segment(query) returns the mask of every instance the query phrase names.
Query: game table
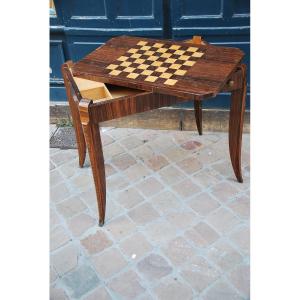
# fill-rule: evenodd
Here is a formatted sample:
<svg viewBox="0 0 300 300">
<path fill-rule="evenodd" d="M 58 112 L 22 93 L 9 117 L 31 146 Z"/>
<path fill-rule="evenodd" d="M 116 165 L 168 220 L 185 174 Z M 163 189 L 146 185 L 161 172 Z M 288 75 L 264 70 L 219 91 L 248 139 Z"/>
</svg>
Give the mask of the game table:
<svg viewBox="0 0 300 300">
<path fill-rule="evenodd" d="M 99 122 L 110 120 L 187 101 L 194 100 L 196 122 L 199 134 L 202 134 L 202 116 L 201 101 L 214 97 L 221 92 L 231 92 L 231 99 L 229 125 L 229 147 L 232 166 L 236 177 L 239 182 L 243 182 L 241 168 L 241 148 L 246 95 L 246 65 L 241 63 L 244 54 L 240 49 L 215 46 L 202 41 L 199 37 L 187 42 L 153 39 L 129 36 L 120 36 L 111 39 L 105 44 L 98 48 L 76 63 L 68 62 L 62 65 L 62 70 L 77 140 L 80 168 L 84 164 L 87 146 L 89 153 L 96 191 L 100 226 L 104 225 L 106 201 L 106 185 L 104 161 L 99 126 Z"/>
</svg>

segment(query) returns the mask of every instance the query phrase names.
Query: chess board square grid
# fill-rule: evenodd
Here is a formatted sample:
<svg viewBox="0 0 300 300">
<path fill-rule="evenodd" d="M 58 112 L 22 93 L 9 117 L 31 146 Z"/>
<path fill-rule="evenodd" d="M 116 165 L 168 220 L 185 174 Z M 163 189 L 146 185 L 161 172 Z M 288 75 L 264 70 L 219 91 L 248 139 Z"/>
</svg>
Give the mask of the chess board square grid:
<svg viewBox="0 0 300 300">
<path fill-rule="evenodd" d="M 109 75 L 128 78 L 143 81 L 159 83 L 170 85 L 175 85 L 178 80 L 195 64 L 197 60 L 203 56 L 204 52 L 197 47 L 190 46 L 170 45 L 159 43 L 152 43 L 145 41 L 139 41 L 136 45 L 121 56 L 114 62 L 106 66 L 106 71 Z"/>
</svg>

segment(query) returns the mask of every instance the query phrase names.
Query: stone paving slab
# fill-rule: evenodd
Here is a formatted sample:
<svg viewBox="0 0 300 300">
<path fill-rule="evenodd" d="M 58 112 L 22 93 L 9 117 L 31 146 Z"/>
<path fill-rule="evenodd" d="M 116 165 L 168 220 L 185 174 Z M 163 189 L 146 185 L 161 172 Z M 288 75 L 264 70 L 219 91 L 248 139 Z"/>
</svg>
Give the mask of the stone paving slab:
<svg viewBox="0 0 300 300">
<path fill-rule="evenodd" d="M 228 150 L 227 133 L 204 133 L 203 137 L 192 131 L 167 131 L 118 128 L 105 128 L 101 132 L 104 148 L 105 165 L 107 176 L 107 212 L 105 227 L 98 227 L 96 199 L 88 156 L 83 168 L 78 168 L 77 149 L 66 149 L 50 148 L 50 299 L 90 299 L 140 299 L 186 299 L 217 300 L 250 299 L 250 277 L 249 264 L 250 256 L 249 229 L 250 195 L 249 134 L 243 135 L 243 164 L 244 184 L 237 183 L 231 168 Z M 51 127 L 52 134 L 57 131 Z"/>
</svg>

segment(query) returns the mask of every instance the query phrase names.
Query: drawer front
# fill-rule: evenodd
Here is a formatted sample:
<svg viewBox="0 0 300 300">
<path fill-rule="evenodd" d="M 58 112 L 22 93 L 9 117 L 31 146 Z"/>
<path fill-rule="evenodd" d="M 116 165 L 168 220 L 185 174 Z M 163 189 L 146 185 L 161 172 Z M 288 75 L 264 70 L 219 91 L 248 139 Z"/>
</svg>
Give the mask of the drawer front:
<svg viewBox="0 0 300 300">
<path fill-rule="evenodd" d="M 106 100 L 102 102 L 94 103 L 91 106 L 91 113 L 93 117 L 96 122 L 101 122 L 110 120 L 122 117 L 155 109 L 162 107 L 170 106 L 175 104 L 179 102 L 184 102 L 189 100 L 177 97 L 163 94 L 158 94 L 150 92 L 142 92 L 139 94 L 133 95 L 112 99 Z"/>
</svg>

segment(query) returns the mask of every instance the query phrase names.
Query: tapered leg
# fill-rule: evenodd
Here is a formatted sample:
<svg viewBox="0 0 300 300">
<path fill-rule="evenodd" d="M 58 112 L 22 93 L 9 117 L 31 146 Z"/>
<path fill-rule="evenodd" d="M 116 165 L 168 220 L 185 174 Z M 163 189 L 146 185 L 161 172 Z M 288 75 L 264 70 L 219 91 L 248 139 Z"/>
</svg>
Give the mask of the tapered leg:
<svg viewBox="0 0 300 300">
<path fill-rule="evenodd" d="M 196 122 L 197 128 L 199 135 L 202 135 L 202 101 L 196 101 L 195 99 L 194 104 L 194 109 Z"/>
<path fill-rule="evenodd" d="M 231 105 L 230 109 L 229 130 L 229 146 L 231 162 L 234 170 L 235 175 L 238 181 L 242 183 L 243 181 L 241 167 L 241 155 L 242 137 L 244 116 L 246 97 L 246 67 L 243 63 L 239 68 L 241 71 L 241 78 L 238 79 L 241 80 L 241 88 L 231 92 Z"/>
<path fill-rule="evenodd" d="M 66 92 L 68 100 L 72 118 L 75 132 L 78 150 L 79 160 L 79 166 L 82 167 L 84 163 L 86 155 L 86 145 L 84 137 L 83 130 L 81 125 L 79 112 L 78 109 L 78 101 L 77 101 L 73 98 L 72 87 L 67 75 L 68 69 L 72 67 L 72 61 L 71 63 L 70 61 L 62 65 L 62 72 L 66 89 Z"/>
<path fill-rule="evenodd" d="M 82 167 L 83 167 L 85 161 L 86 155 L 86 145 L 82 126 L 80 121 L 80 117 L 77 105 L 74 101 L 73 105 L 70 104 L 70 108 L 72 116 L 73 123 L 75 131 L 76 138 L 78 150 L 79 160 L 79 166 Z"/>
<path fill-rule="evenodd" d="M 99 225 L 103 226 L 105 219 L 106 197 L 106 186 L 105 173 L 104 160 L 103 155 L 102 146 L 98 123 L 94 123 L 91 117 L 90 110 L 90 104 L 92 103 L 85 100 L 82 100 L 79 105 L 80 117 L 84 134 L 86 140 L 92 169 L 94 180 L 96 192 L 98 208 L 99 220 Z"/>
</svg>

